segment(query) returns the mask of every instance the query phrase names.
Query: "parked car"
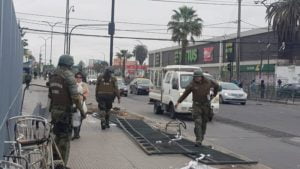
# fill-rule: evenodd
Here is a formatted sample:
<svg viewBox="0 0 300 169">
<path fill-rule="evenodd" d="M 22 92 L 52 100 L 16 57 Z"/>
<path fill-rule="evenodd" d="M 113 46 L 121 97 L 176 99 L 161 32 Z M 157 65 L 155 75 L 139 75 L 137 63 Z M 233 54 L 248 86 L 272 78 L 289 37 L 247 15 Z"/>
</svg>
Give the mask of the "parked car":
<svg viewBox="0 0 300 169">
<path fill-rule="evenodd" d="M 149 79 L 143 78 L 137 78 L 135 79 L 131 82 L 129 86 L 130 90 L 131 95 L 132 94 L 136 94 L 138 95 L 140 94 L 144 94 L 148 95 L 149 93 L 149 89 L 151 85 L 151 83 Z"/>
<path fill-rule="evenodd" d="M 94 84 L 95 85 L 97 81 L 97 76 L 95 75 L 89 75 L 87 78 L 87 83 L 91 85 L 92 84 Z"/>
<path fill-rule="evenodd" d="M 280 97 L 300 97 L 300 83 L 289 83 L 291 84 L 286 84 L 279 88 L 278 88 L 277 92 L 277 96 Z"/>
<path fill-rule="evenodd" d="M 120 93 L 121 96 L 125 96 L 126 98 L 128 95 L 128 88 L 125 84 L 123 79 L 119 78 L 117 78 L 118 86 Z"/>
<path fill-rule="evenodd" d="M 247 93 L 243 91 L 243 89 L 238 87 L 236 84 L 227 82 L 220 82 L 220 87 L 221 85 L 222 91 L 220 93 L 220 99 L 219 97 L 220 103 L 228 103 L 226 102 L 235 103 L 239 103 L 243 105 L 245 105 L 247 100 Z"/>
</svg>

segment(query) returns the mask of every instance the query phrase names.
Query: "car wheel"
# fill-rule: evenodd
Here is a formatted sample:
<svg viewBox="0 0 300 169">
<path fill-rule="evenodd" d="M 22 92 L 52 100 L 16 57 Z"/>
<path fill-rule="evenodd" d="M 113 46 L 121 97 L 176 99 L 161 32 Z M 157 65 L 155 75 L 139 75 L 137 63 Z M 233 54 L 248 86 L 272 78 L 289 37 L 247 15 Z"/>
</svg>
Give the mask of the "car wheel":
<svg viewBox="0 0 300 169">
<path fill-rule="evenodd" d="M 170 115 L 171 118 L 174 119 L 176 118 L 177 113 L 176 113 L 174 105 L 170 105 L 169 111 Z"/>
<path fill-rule="evenodd" d="M 157 102 L 155 102 L 154 105 L 154 114 L 163 114 L 163 110 L 161 109 L 161 105 Z"/>
<path fill-rule="evenodd" d="M 241 105 L 246 105 L 246 102 L 242 102 Z"/>
<path fill-rule="evenodd" d="M 129 96 L 127 95 L 129 94 L 124 94 L 125 97 Z"/>
</svg>

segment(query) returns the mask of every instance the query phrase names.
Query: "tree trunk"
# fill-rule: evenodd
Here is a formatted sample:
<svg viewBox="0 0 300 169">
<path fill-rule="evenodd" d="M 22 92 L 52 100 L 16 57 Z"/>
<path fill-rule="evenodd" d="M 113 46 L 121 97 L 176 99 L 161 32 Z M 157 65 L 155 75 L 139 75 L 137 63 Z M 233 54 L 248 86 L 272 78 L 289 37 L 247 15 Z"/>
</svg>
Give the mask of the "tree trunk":
<svg viewBox="0 0 300 169">
<path fill-rule="evenodd" d="M 122 72 L 124 73 L 122 73 L 124 80 L 125 78 L 125 70 L 126 58 L 124 56 L 123 61 L 123 71 Z"/>
<path fill-rule="evenodd" d="M 183 40 L 182 42 L 181 57 L 180 56 L 181 62 L 180 60 L 181 65 L 185 65 L 186 63 L 186 56 L 185 58 L 186 54 L 187 40 Z"/>
</svg>

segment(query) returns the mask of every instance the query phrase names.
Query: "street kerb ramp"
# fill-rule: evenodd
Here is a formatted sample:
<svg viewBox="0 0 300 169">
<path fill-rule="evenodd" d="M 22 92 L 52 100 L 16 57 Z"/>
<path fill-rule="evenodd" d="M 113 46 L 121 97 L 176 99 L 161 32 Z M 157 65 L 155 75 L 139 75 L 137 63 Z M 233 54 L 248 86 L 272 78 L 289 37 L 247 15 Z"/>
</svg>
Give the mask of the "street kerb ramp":
<svg viewBox="0 0 300 169">
<path fill-rule="evenodd" d="M 193 142 L 189 140 L 185 139 L 174 141 L 174 135 L 166 133 L 151 127 L 146 123 L 142 120 L 121 118 L 115 118 L 118 124 L 134 141 L 138 146 L 142 148 L 143 151 L 149 155 L 162 154 L 182 154 L 187 156 L 193 159 L 197 159 L 200 162 L 204 164 L 213 165 L 238 164 L 257 164 L 257 161 L 250 161 L 241 159 L 225 153 L 221 152 L 210 147 L 206 146 L 195 147 Z"/>
</svg>

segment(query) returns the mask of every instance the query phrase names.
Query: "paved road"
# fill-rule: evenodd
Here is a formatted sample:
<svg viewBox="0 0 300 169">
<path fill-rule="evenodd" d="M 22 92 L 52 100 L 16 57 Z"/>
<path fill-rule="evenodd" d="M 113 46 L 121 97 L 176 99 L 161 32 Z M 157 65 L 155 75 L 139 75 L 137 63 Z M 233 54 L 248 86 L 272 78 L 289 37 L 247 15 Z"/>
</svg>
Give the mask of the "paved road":
<svg viewBox="0 0 300 169">
<path fill-rule="evenodd" d="M 206 144 L 211 144 L 223 147 L 229 150 L 254 160 L 256 160 L 270 167 L 277 169 L 300 169 L 300 136 L 300 125 L 297 125 L 297 120 L 299 121 L 300 114 L 297 106 L 293 106 L 280 104 L 266 103 L 259 104 L 249 101 L 246 106 L 238 105 L 231 105 L 229 104 L 221 105 L 221 112 L 216 116 L 216 120 L 208 125 L 208 129 L 206 137 Z M 159 123 L 164 124 L 171 120 L 167 114 L 161 115 L 155 115 L 153 112 L 153 105 L 148 104 L 148 96 L 143 96 L 130 95 L 126 98 L 123 96 L 121 106 L 131 112 L 142 115 Z M 194 138 L 193 129 L 193 122 L 190 117 L 186 116 L 179 117 L 186 122 L 188 128 L 185 132 L 186 137 Z M 94 91 L 94 86 L 91 86 L 91 90 Z"/>
</svg>

